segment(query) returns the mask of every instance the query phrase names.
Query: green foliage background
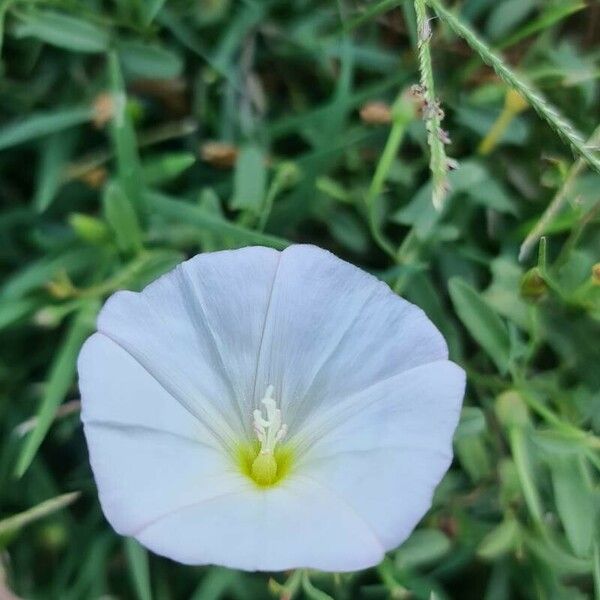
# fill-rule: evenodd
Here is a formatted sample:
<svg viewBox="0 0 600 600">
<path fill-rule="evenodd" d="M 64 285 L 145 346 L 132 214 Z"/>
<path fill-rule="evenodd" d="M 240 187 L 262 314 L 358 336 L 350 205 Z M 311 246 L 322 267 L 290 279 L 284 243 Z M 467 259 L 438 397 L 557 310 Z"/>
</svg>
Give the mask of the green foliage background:
<svg viewBox="0 0 600 600">
<path fill-rule="evenodd" d="M 600 266 L 598 143 L 598 3 L 573 0 L 465 0 L 453 6 L 436 0 L 325 1 L 307 0 L 0 0 L 0 20 L 3 29 L 0 92 L 0 597 L 79 599 L 113 598 L 167 599 L 360 598 L 561 599 L 600 598 L 599 472 L 600 468 Z M 279 248 L 296 241 L 315 243 L 374 273 L 427 312 L 447 338 L 453 359 L 467 369 L 469 386 L 455 442 L 455 463 L 436 493 L 433 508 L 408 541 L 375 569 L 349 576 L 301 572 L 267 575 L 180 566 L 148 554 L 136 542 L 116 537 L 101 515 L 78 417 L 75 359 L 102 301 L 117 288 L 138 289 L 192 253 L 259 243 Z M 391 105 L 391 123 L 374 126 L 359 117 L 359 109 L 372 100 Z M 421 80 L 427 87 L 408 95 L 401 93 Z M 448 174 L 446 155 L 460 164 Z M 446 117 L 434 108 L 438 98 Z"/>
</svg>

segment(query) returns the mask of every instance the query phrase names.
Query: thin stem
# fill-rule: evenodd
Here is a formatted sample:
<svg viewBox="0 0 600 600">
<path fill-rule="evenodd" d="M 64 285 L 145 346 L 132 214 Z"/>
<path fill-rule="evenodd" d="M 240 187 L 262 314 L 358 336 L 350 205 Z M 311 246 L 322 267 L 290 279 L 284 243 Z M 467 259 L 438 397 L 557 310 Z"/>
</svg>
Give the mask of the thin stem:
<svg viewBox="0 0 600 600">
<path fill-rule="evenodd" d="M 526 237 L 520 248 L 518 257 L 521 262 L 527 258 L 535 245 L 546 231 L 553 220 L 561 211 L 568 200 L 576 180 L 581 172 L 587 164 L 584 159 L 579 158 L 570 168 L 563 184 L 559 189 L 539 220 L 535 226 Z M 598 126 L 586 144 L 593 147 L 600 142 L 600 126 Z"/>
<path fill-rule="evenodd" d="M 394 120 L 386 144 L 377 164 L 366 198 L 369 224 L 372 236 L 376 242 L 393 260 L 397 262 L 397 253 L 395 248 L 383 235 L 380 229 L 376 212 L 376 200 L 381 195 L 385 183 L 404 136 L 406 128 L 412 117 L 413 113 L 406 100 L 401 97 L 393 108 Z"/>
<path fill-rule="evenodd" d="M 431 33 L 430 20 L 427 15 L 425 0 L 415 0 L 414 4 L 417 19 L 419 64 L 422 92 L 424 100 L 424 116 L 427 132 L 427 139 L 430 150 L 430 168 L 432 175 L 433 190 L 432 201 L 436 209 L 440 210 L 449 189 L 447 174 L 448 170 L 448 164 L 443 141 L 445 137 L 441 129 L 441 124 L 443 113 L 436 98 L 430 47 L 430 41 Z"/>
<path fill-rule="evenodd" d="M 597 171 L 600 173 L 600 159 L 585 142 L 582 136 L 564 116 L 544 98 L 542 94 L 538 91 L 520 75 L 516 73 L 468 26 L 444 6 L 440 0 L 426 0 L 439 16 L 455 33 L 466 41 L 479 55 L 484 62 L 491 66 L 500 78 L 508 85 L 517 90 L 538 113 L 562 139 L 570 145 L 574 153 L 582 158 Z"/>
</svg>

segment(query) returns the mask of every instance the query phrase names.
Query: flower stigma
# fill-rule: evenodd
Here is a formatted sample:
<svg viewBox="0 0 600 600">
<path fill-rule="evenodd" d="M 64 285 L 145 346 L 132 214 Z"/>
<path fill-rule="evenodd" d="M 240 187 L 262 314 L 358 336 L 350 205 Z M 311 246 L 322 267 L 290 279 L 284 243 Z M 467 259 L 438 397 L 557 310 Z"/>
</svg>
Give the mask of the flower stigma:
<svg viewBox="0 0 600 600">
<path fill-rule="evenodd" d="M 283 439 L 287 432 L 287 425 L 282 422 L 281 410 L 277 408 L 277 404 L 273 396 L 274 387 L 269 385 L 261 402 L 264 406 L 264 412 L 260 408 L 253 410 L 253 420 L 254 430 L 260 444 L 260 449 L 251 466 L 250 473 L 255 482 L 262 486 L 267 486 L 276 482 L 278 473 L 278 463 L 275 451 L 276 445 Z"/>
</svg>

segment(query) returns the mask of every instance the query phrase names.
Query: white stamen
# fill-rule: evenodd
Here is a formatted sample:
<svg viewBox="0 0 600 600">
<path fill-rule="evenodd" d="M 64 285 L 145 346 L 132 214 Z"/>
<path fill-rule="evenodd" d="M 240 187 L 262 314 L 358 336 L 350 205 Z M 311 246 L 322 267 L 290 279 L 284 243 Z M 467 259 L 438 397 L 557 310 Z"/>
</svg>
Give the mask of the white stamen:
<svg viewBox="0 0 600 600">
<path fill-rule="evenodd" d="M 277 404 L 273 396 L 274 389 L 273 385 L 269 385 L 261 402 L 265 406 L 266 417 L 261 409 L 256 409 L 253 411 L 254 423 L 254 430 L 261 445 L 260 454 L 272 454 L 276 444 L 282 440 L 287 432 L 287 425 L 282 423 L 281 410 L 277 408 Z"/>
</svg>

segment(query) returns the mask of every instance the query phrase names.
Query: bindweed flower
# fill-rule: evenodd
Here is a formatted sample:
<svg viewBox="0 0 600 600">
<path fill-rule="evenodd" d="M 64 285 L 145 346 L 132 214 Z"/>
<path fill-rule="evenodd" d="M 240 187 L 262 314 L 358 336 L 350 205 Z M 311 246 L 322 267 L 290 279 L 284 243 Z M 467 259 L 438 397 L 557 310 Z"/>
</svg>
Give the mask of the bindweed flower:
<svg viewBox="0 0 600 600">
<path fill-rule="evenodd" d="M 109 299 L 98 317 L 98 330 L 83 347 L 78 364 L 82 397 L 82 418 L 103 511 L 117 532 L 134 537 L 154 552 L 188 564 L 216 564 L 247 570 L 280 570 L 303 567 L 345 572 L 372 566 L 406 538 L 431 505 L 432 493 L 451 462 L 451 443 L 464 391 L 464 372 L 447 359 L 447 347 L 440 333 L 420 309 L 400 298 L 376 278 L 314 246 L 295 245 L 282 252 L 259 247 L 197 255 L 139 292 L 118 292 Z"/>
</svg>

